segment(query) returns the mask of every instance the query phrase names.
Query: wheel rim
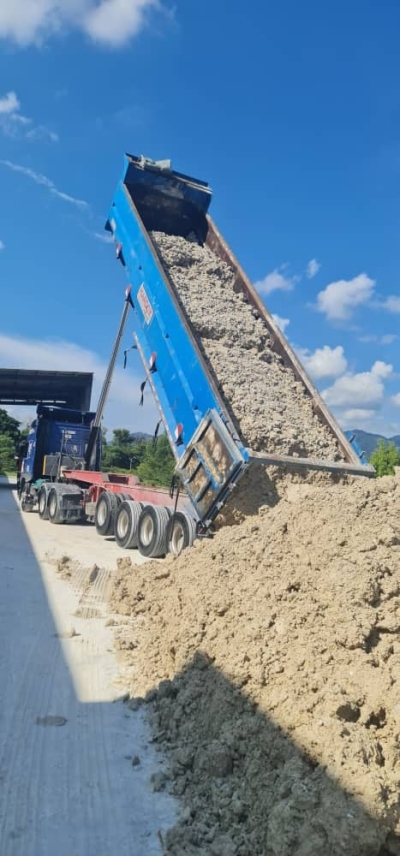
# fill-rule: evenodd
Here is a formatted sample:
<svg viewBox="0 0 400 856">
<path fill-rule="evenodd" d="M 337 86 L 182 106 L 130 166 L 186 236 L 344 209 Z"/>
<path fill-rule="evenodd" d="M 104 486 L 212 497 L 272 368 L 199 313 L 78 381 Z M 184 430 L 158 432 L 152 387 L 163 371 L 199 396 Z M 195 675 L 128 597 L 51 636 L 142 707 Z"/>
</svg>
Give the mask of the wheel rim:
<svg viewBox="0 0 400 856">
<path fill-rule="evenodd" d="M 45 512 L 46 506 L 46 495 L 44 491 L 42 491 L 39 496 L 39 513 L 42 514 Z"/>
<path fill-rule="evenodd" d="M 149 546 L 153 538 L 154 532 L 154 524 L 152 518 L 147 514 L 142 521 L 141 532 L 141 539 L 144 546 Z"/>
<path fill-rule="evenodd" d="M 128 513 L 126 509 L 122 509 L 118 517 L 117 524 L 117 534 L 122 540 L 127 534 L 130 522 Z"/>
<path fill-rule="evenodd" d="M 106 518 L 107 511 L 105 502 L 102 498 L 100 500 L 97 507 L 97 520 L 99 525 L 102 526 L 104 525 Z"/>
<path fill-rule="evenodd" d="M 175 555 L 179 555 L 184 548 L 185 544 L 185 533 L 182 525 L 179 521 L 175 521 L 169 544 L 170 552 Z"/>
</svg>

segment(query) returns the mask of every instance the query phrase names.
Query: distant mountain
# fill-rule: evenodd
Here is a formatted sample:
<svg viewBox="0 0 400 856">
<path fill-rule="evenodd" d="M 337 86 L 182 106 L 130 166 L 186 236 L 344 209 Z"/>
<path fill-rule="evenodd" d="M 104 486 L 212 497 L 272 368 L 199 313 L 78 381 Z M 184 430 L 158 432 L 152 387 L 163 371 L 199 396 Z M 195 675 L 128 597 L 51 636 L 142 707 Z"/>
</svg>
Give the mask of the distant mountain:
<svg viewBox="0 0 400 856">
<path fill-rule="evenodd" d="M 357 441 L 361 448 L 365 453 L 368 459 L 373 452 L 378 444 L 378 441 L 382 439 L 387 443 L 392 442 L 400 449 L 400 435 L 396 435 L 392 437 L 388 438 L 381 435 L 367 432 L 360 429 L 352 429 Z"/>
<path fill-rule="evenodd" d="M 153 435 L 148 434 L 148 433 L 139 432 L 135 432 L 131 434 L 130 435 L 130 441 L 133 442 L 138 442 L 151 439 Z"/>
</svg>

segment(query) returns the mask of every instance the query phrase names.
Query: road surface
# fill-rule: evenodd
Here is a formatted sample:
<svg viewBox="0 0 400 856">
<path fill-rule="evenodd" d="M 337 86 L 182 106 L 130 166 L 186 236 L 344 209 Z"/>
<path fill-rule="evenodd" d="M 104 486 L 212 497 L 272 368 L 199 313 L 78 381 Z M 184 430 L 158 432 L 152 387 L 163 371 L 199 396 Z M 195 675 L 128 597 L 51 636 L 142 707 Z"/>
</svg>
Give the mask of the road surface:
<svg viewBox="0 0 400 856">
<path fill-rule="evenodd" d="M 122 694 L 117 682 L 118 670 L 112 651 L 112 630 L 106 625 L 101 582 L 107 575 L 102 571 L 92 605 L 75 615 L 83 594 L 61 579 L 50 559 L 67 552 L 73 558 L 89 559 L 103 567 L 115 567 L 116 545 L 101 541 L 91 529 L 76 527 L 57 527 L 38 519 L 36 514 L 21 515 L 12 489 L 3 479 L 0 490 L 0 856 L 149 856 L 162 853 L 160 834 L 175 822 L 175 803 L 165 794 L 151 792 L 150 776 L 160 770 L 160 759 L 149 742 L 148 728 L 141 711 L 132 712 L 116 698 Z M 138 756 L 141 764 L 133 767 L 131 757 Z"/>
</svg>

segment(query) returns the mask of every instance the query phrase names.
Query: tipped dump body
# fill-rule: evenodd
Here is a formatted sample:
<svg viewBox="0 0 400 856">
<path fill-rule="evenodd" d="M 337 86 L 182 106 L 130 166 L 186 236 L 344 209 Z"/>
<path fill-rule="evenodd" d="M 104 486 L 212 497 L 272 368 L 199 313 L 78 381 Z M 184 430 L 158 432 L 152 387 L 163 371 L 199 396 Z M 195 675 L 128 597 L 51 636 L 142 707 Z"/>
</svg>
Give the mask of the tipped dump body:
<svg viewBox="0 0 400 856">
<path fill-rule="evenodd" d="M 207 526 L 220 510 L 246 469 L 263 463 L 371 475 L 374 469 L 361 463 L 360 458 L 334 419 L 286 340 L 207 213 L 212 195 L 207 184 L 171 170 L 169 162 L 156 163 L 127 155 L 123 179 L 118 186 L 107 225 L 113 233 L 120 258 L 130 278 L 137 316 L 136 343 L 177 461 L 177 470 L 200 518 Z"/>
</svg>

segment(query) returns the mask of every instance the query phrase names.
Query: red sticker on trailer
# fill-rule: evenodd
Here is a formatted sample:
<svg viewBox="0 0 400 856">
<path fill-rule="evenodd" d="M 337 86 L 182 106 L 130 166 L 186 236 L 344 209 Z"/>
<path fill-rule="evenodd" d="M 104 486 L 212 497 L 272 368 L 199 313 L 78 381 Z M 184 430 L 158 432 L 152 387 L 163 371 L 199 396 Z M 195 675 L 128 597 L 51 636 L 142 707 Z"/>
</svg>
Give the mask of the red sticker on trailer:
<svg viewBox="0 0 400 856">
<path fill-rule="evenodd" d="M 147 324 L 150 324 L 154 314 L 151 304 L 146 292 L 143 283 L 138 290 L 137 299 L 143 313 L 144 318 Z"/>
</svg>

